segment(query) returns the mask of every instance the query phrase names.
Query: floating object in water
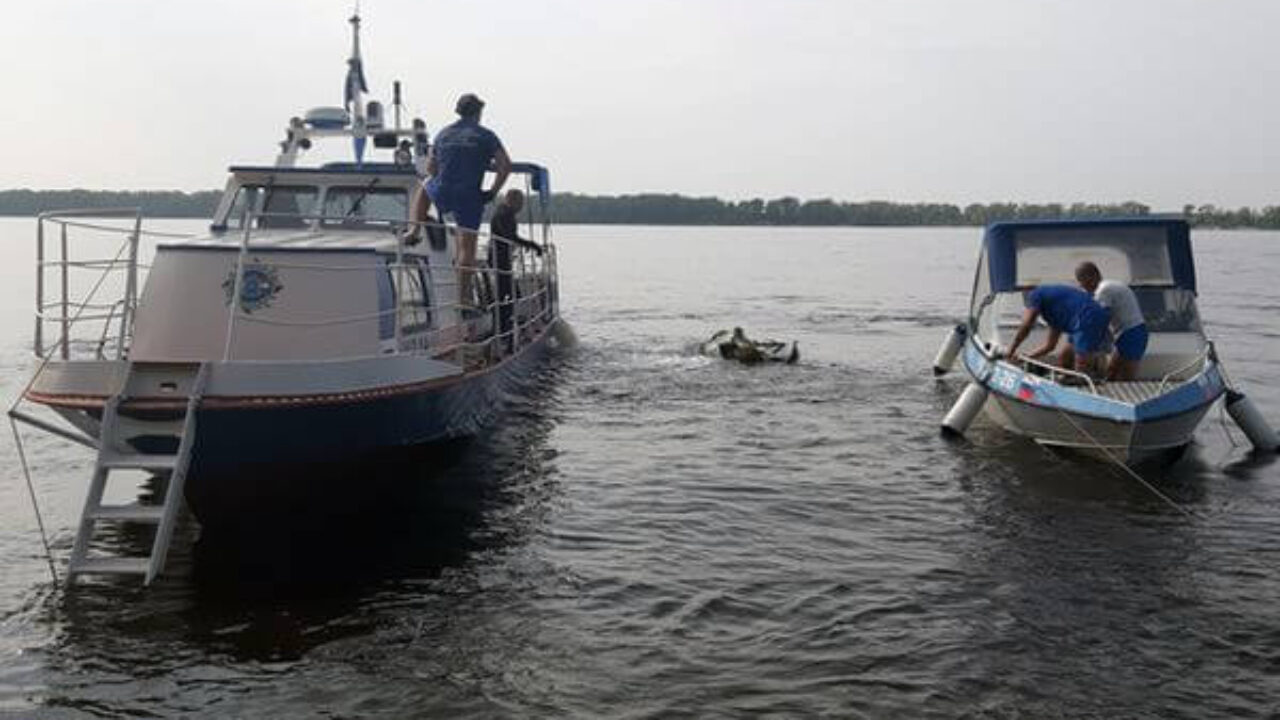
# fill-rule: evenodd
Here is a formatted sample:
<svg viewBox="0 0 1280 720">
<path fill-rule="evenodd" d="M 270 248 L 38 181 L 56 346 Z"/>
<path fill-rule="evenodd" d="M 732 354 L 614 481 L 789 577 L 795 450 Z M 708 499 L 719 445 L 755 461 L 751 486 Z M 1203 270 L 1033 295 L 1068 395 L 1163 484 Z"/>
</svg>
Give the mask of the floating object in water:
<svg viewBox="0 0 1280 720">
<path fill-rule="evenodd" d="M 766 362 L 780 362 L 794 365 L 799 359 L 798 343 L 793 341 L 790 345 L 784 342 L 771 340 L 750 340 L 741 327 L 735 327 L 733 331 L 720 330 L 700 346 L 700 353 L 711 356 L 717 356 L 750 365 Z"/>
<path fill-rule="evenodd" d="M 948 335 L 935 358 L 933 365 L 934 376 L 942 376 L 951 370 L 959 353 L 963 346 L 967 333 L 966 325 L 957 324 Z"/>
<path fill-rule="evenodd" d="M 1280 439 L 1251 401 L 1242 393 L 1235 390 L 1227 390 L 1225 404 L 1228 413 L 1249 439 L 1255 448 L 1260 451 L 1273 452 L 1280 450 Z"/>
<path fill-rule="evenodd" d="M 990 392 L 984 386 L 976 382 L 970 382 L 945 417 L 942 423 L 942 431 L 956 435 L 963 435 L 982 409 Z"/>
</svg>

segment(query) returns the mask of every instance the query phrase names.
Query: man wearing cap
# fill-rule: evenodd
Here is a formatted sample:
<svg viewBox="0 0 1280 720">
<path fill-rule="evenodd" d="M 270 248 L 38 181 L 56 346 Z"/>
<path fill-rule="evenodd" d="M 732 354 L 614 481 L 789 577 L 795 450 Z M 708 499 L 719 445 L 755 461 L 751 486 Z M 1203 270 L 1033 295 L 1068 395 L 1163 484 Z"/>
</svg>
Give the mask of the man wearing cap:
<svg viewBox="0 0 1280 720">
<path fill-rule="evenodd" d="M 440 131 L 431 147 L 428 158 L 425 192 L 443 215 L 452 214 L 460 229 L 460 240 L 454 263 L 460 268 L 459 277 L 460 302 L 468 304 L 471 299 L 471 276 L 476 260 L 477 233 L 485 205 L 497 196 L 512 169 L 510 159 L 497 135 L 479 124 L 484 104 L 475 94 L 467 93 L 458 99 L 455 109 L 460 119 Z M 492 167 L 495 174 L 494 184 L 487 191 L 482 188 L 485 174 Z"/>
</svg>

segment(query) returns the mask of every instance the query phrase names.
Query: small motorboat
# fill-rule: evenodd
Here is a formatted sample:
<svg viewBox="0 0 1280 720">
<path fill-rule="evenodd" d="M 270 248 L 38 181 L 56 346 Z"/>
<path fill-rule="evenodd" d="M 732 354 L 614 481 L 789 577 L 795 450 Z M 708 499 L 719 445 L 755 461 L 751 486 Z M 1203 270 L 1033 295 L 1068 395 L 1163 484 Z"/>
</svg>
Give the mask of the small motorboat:
<svg viewBox="0 0 1280 720">
<path fill-rule="evenodd" d="M 1182 219 L 1137 218 L 995 223 L 986 229 L 981 245 L 967 322 L 953 329 L 935 362 L 935 374 L 946 373 L 959 355 L 972 380 L 943 421 L 946 430 L 962 434 L 981 410 L 999 426 L 1049 446 L 1076 449 L 1129 465 L 1176 454 L 1190 442 L 1203 417 L 1216 400 L 1229 392 L 1213 345 L 1204 334 L 1196 304 L 1197 284 L 1189 228 Z M 1151 336 L 1135 380 L 1107 382 L 1091 375 L 1023 357 L 1004 357 L 1024 313 L 1024 293 L 1043 283 L 1074 284 L 1074 269 L 1082 260 L 1096 263 L 1105 277 L 1126 283 L 1135 293 Z M 1252 440 L 1274 446 L 1274 435 L 1240 393 L 1230 392 L 1228 408 Z M 1041 323 L 1026 342 L 1030 348 L 1042 342 L 1049 329 Z"/>
<path fill-rule="evenodd" d="M 737 361 L 743 364 L 751 365 L 769 362 L 779 362 L 787 364 L 793 364 L 799 361 L 798 342 L 789 343 L 773 340 L 752 340 L 745 335 L 745 331 L 740 327 L 735 327 L 732 331 L 721 330 L 712 335 L 709 339 L 701 344 L 699 350 L 704 355 Z"/>
</svg>

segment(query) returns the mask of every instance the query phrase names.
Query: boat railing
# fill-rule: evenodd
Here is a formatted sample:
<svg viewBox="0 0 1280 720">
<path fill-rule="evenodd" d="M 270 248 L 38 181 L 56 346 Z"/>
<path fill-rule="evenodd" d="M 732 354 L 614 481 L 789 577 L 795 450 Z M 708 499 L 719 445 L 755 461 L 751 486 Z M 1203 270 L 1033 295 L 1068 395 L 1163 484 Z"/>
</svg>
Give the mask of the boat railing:
<svg viewBox="0 0 1280 720">
<path fill-rule="evenodd" d="M 1076 384 L 1086 386 L 1092 394 L 1099 394 L 1096 385 L 1092 377 L 1086 373 L 1064 368 L 1021 355 L 1017 361 L 1023 365 L 1024 370 L 1029 370 L 1030 367 L 1038 367 L 1045 371 L 1051 382 L 1060 383 L 1059 378 L 1072 378 L 1076 380 Z"/>
<path fill-rule="evenodd" d="M 188 235 L 143 230 L 141 208 L 87 208 L 44 212 L 37 216 L 34 353 L 40 358 L 56 356 L 63 360 L 87 356 L 94 359 L 123 358 L 131 342 L 133 318 L 136 311 L 139 288 L 138 271 L 147 267 L 139 262 L 140 242 L 145 238 L 184 238 Z M 110 257 L 101 248 L 102 240 L 120 240 Z M 73 254 L 90 244 L 97 246 L 96 255 Z"/>
<path fill-rule="evenodd" d="M 140 261 L 141 242 L 147 239 L 191 239 L 196 235 L 143 230 L 141 208 L 89 208 L 46 212 L 37 216 L 36 285 L 34 352 L 40 359 L 125 359 L 131 343 L 141 284 L 139 273 L 149 267 Z M 544 252 L 540 256 L 505 238 L 479 231 L 476 258 L 485 259 L 487 245 L 504 242 L 511 248 L 511 270 L 502 270 L 480 261 L 469 267 L 421 265 L 406 260 L 407 241 L 427 228 L 438 228 L 456 238 L 457 226 L 442 223 L 370 218 L 369 222 L 384 223 L 397 234 L 395 261 L 381 266 L 281 263 L 277 267 L 324 272 L 387 270 L 397 273 L 420 269 L 429 277 L 429 293 L 458 285 L 463 271 L 487 280 L 487 298 L 478 306 L 463 299 L 443 303 L 433 298 L 426 308 L 433 318 L 443 319 L 456 313 L 460 320 L 405 334 L 400 317 L 420 309 L 397 297 L 396 306 L 379 312 L 313 320 L 281 320 L 243 313 L 239 303 L 230 303 L 224 360 L 232 360 L 235 326 L 240 322 L 321 327 L 380 320 L 384 316 L 394 316 L 396 352 L 427 352 L 436 357 L 456 357 L 459 363 L 470 365 L 476 353 L 495 358 L 499 344 L 506 343 L 516 351 L 554 319 L 555 246 L 549 242 L 540 246 Z M 255 223 L 246 221 L 235 271 L 233 298 L 239 296 Z M 511 278 L 512 298 L 497 297 L 498 277 Z M 84 252 L 84 247 L 118 239 L 113 249 Z M 511 329 L 502 329 L 502 308 L 510 307 Z M 492 318 L 489 332 L 479 332 L 482 318 Z"/>
<path fill-rule="evenodd" d="M 377 321 L 388 316 L 393 317 L 395 352 L 425 353 L 437 358 L 451 358 L 463 368 L 500 358 L 504 346 L 514 353 L 539 336 L 555 317 L 553 282 L 556 275 L 555 245 L 543 244 L 541 257 L 513 241 L 484 231 L 477 232 L 477 260 L 489 254 L 481 251 L 495 243 L 505 243 L 511 251 L 512 267 L 506 271 L 488 264 L 437 266 L 409 261 L 408 244 L 437 228 L 453 237 L 455 249 L 459 231 L 456 225 L 398 219 L 365 218 L 366 223 L 385 223 L 394 233 L 396 242 L 394 262 L 383 265 L 343 265 L 277 262 L 272 266 L 284 270 L 330 272 L 396 272 L 398 287 L 406 287 L 403 273 L 422 270 L 428 277 L 427 290 L 436 295 L 441 288 L 461 288 L 464 273 L 488 283 L 480 305 L 462 298 L 447 302 L 407 303 L 401 293 L 395 293 L 395 307 L 376 312 L 305 320 L 289 320 L 242 312 L 239 303 L 230 303 L 223 361 L 234 360 L 235 330 L 238 323 L 301 327 L 323 327 Z M 243 221 L 231 297 L 240 296 L 257 213 Z M 434 319 L 456 315 L 458 320 L 406 334 L 402 315 L 425 310 Z M 498 297 L 499 278 L 511 278 L 512 298 Z M 510 307 L 511 329 L 502 328 L 503 308 Z M 482 332 L 482 318 L 492 323 L 488 332 Z M 290 215 L 307 221 L 311 216 Z"/>
<path fill-rule="evenodd" d="M 1212 345 L 1206 345 L 1204 349 L 1198 353 L 1188 362 L 1166 373 L 1161 377 L 1156 394 L 1163 394 L 1173 382 L 1184 382 L 1204 368 L 1205 364 L 1212 356 Z M 1086 373 L 1060 367 L 1023 356 L 1017 360 L 1026 370 L 1034 366 L 1044 370 L 1051 381 L 1058 382 L 1058 376 L 1076 378 L 1076 384 L 1087 386 L 1092 394 L 1098 394 L 1098 389 L 1092 377 Z"/>
<path fill-rule="evenodd" d="M 1205 347 L 1187 363 L 1163 375 L 1159 383 L 1157 394 L 1162 394 L 1171 381 L 1186 382 L 1190 377 L 1179 377 L 1186 372 L 1193 375 L 1203 369 L 1206 363 L 1212 356 L 1213 348 L 1211 343 L 1206 343 Z"/>
</svg>

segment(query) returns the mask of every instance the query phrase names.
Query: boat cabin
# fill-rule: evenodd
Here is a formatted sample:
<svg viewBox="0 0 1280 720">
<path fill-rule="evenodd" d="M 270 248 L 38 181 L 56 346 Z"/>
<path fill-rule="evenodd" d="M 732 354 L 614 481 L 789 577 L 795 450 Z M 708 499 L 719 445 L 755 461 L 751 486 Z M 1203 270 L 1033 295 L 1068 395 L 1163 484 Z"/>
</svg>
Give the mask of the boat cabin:
<svg viewBox="0 0 1280 720">
<path fill-rule="evenodd" d="M 137 307 L 131 356 L 138 361 L 187 362 L 217 359 L 228 361 L 336 360 L 407 352 L 425 352 L 444 357 L 465 344 L 499 331 L 493 311 L 499 271 L 488 262 L 488 244 L 507 241 L 481 233 L 474 297 L 461 299 L 454 261 L 457 232 L 446 223 L 434 221 L 407 240 L 411 200 L 420 183 L 414 165 L 367 162 L 327 164 L 319 167 L 235 166 L 206 237 L 159 244 Z M 550 291 L 545 257 L 514 245 L 511 272 L 520 301 L 515 309 L 515 323 L 530 322 L 548 307 Z M 510 184 L 527 189 L 526 233 L 548 247 L 548 171 L 532 163 L 515 163 Z M 238 312 L 228 313 L 232 296 L 239 293 Z"/>
</svg>

